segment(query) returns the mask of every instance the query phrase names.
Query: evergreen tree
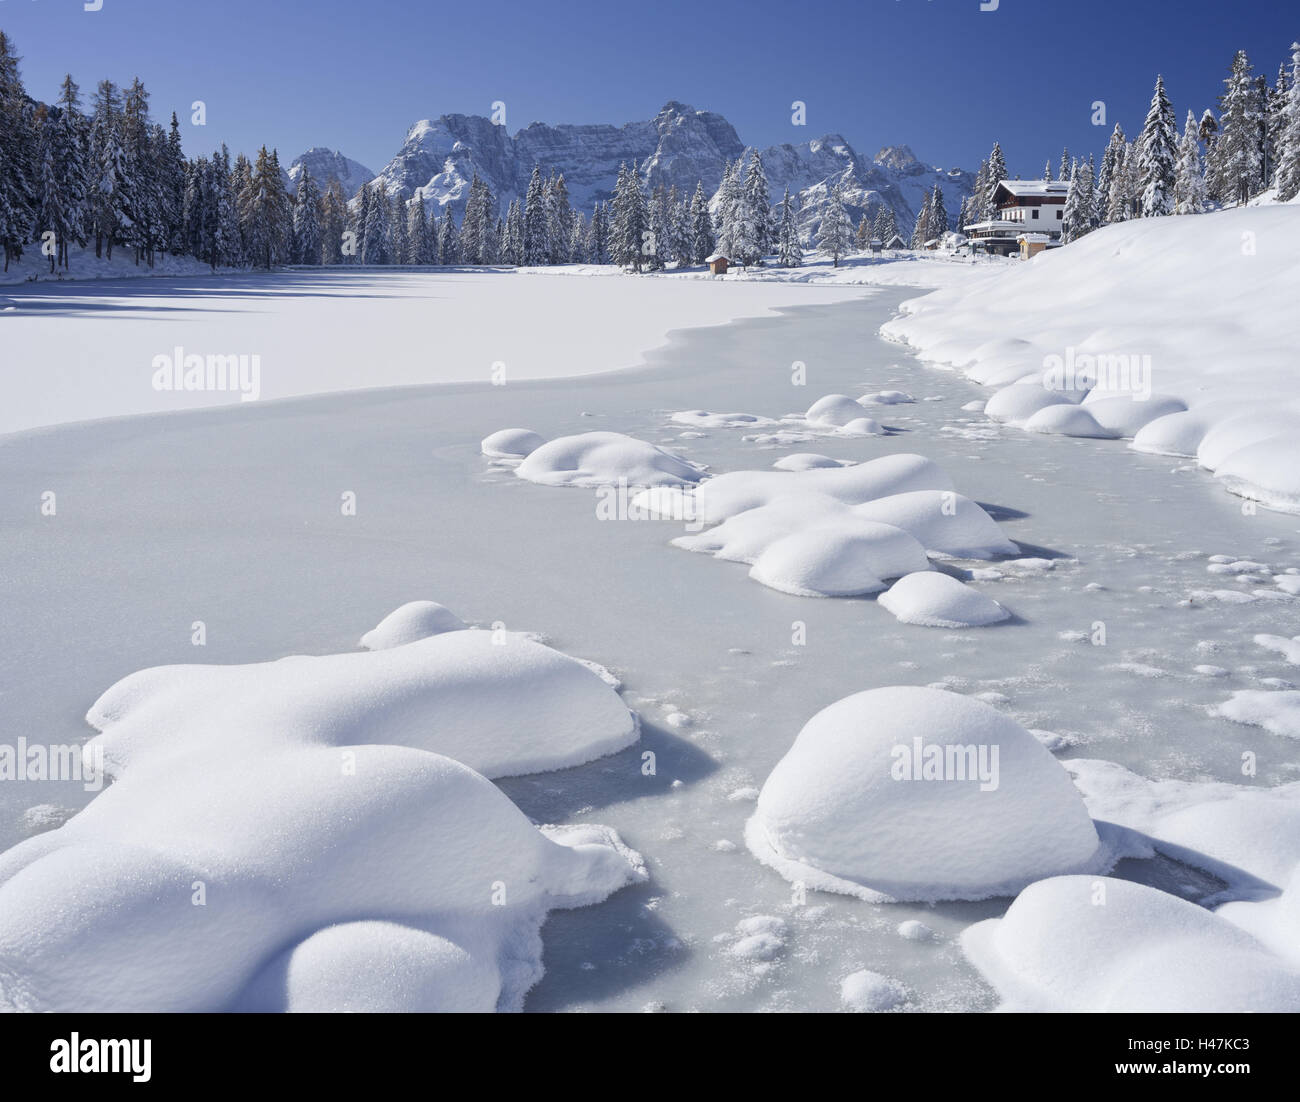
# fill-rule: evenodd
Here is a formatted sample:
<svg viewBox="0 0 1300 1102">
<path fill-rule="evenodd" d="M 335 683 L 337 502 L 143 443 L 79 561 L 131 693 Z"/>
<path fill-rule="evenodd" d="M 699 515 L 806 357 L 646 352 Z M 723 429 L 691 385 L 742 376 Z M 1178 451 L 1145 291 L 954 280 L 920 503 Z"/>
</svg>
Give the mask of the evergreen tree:
<svg viewBox="0 0 1300 1102">
<path fill-rule="evenodd" d="M 898 233 L 896 217 L 892 208 L 886 205 L 882 204 L 878 211 L 873 227 L 873 236 L 881 241 L 883 245 L 887 245 Z M 973 195 L 972 200 L 978 204 L 979 200 L 978 195 Z"/>
<path fill-rule="evenodd" d="M 741 163 L 739 157 L 734 164 L 729 163 L 725 165 L 718 192 L 715 198 L 716 250 L 721 254 L 731 258 L 737 258 L 739 244 L 736 239 L 736 226 L 742 194 L 742 186 L 740 177 Z"/>
<path fill-rule="evenodd" d="M 1279 201 L 1289 201 L 1300 193 L 1300 41 L 1292 44 L 1291 72 L 1280 121 L 1278 125 L 1278 166 L 1275 177 Z"/>
<path fill-rule="evenodd" d="M 548 252 L 547 262 L 554 264 L 570 263 L 573 214 L 565 181 L 562 174 L 554 178 L 547 190 L 545 215 Z"/>
<path fill-rule="evenodd" d="M 1106 197 L 1106 223 L 1123 222 L 1133 217 L 1136 198 L 1136 165 L 1137 159 L 1133 144 L 1125 142 L 1123 148 L 1117 151 L 1109 192 Z"/>
<path fill-rule="evenodd" d="M 165 143 L 159 149 L 160 162 L 159 173 L 162 195 L 162 210 L 166 250 L 174 255 L 185 252 L 184 227 L 184 202 L 187 173 L 177 115 L 173 111 Z"/>
<path fill-rule="evenodd" d="M 911 240 L 911 248 L 918 250 L 924 248 L 925 242 L 929 240 L 930 220 L 930 210 L 933 193 L 927 192 L 921 209 L 914 224 Z"/>
<path fill-rule="evenodd" d="M 1096 185 L 1097 206 L 1097 216 L 1100 224 L 1104 224 L 1108 221 L 1107 214 L 1107 207 L 1113 179 L 1117 163 L 1122 161 L 1126 141 L 1124 131 L 1120 125 L 1116 124 L 1103 155 Z"/>
<path fill-rule="evenodd" d="M 535 163 L 526 194 L 523 218 L 523 256 L 522 263 L 526 266 L 538 266 L 548 263 L 551 250 L 549 238 L 549 224 L 545 192 L 540 167 Z"/>
<path fill-rule="evenodd" d="M 296 264 L 314 265 L 322 263 L 321 220 L 320 198 L 319 189 L 307 168 L 304 164 L 298 182 L 292 215 L 293 241 L 293 259 Z"/>
<path fill-rule="evenodd" d="M 1207 206 L 1207 198 L 1203 164 L 1200 149 L 1198 124 L 1192 112 L 1188 111 L 1180 144 L 1174 193 L 1174 213 L 1180 215 L 1203 213 Z"/>
<path fill-rule="evenodd" d="M 366 265 L 381 265 L 389 263 L 390 236 L 389 231 L 389 205 L 383 183 L 375 183 L 369 189 L 369 197 L 366 207 L 366 215 L 361 250 L 361 262 Z"/>
<path fill-rule="evenodd" d="M 782 268 L 800 267 L 802 263 L 802 252 L 797 221 L 788 187 L 786 187 L 781 205 L 778 232 L 778 262 Z"/>
<path fill-rule="evenodd" d="M 589 263 L 601 265 L 609 263 L 609 230 L 607 204 L 599 201 L 594 205 L 592 217 L 588 231 L 587 252 Z"/>
<path fill-rule="evenodd" d="M 366 251 L 365 239 L 370 207 L 372 199 L 370 184 L 363 184 L 353 202 L 349 207 L 348 229 L 354 236 L 354 251 L 347 259 L 352 263 L 361 263 Z"/>
<path fill-rule="evenodd" d="M 1172 213 L 1178 162 L 1178 141 L 1176 121 L 1171 104 L 1166 94 L 1162 76 L 1158 76 L 1148 114 L 1137 144 L 1140 212 L 1143 217 L 1163 216 Z"/>
<path fill-rule="evenodd" d="M 664 192 L 661 187 L 646 205 L 647 217 L 647 231 L 642 251 L 644 267 L 649 271 L 657 271 L 665 268 L 665 246 L 668 229 L 664 219 Z"/>
<path fill-rule="evenodd" d="M 697 181 L 697 187 L 692 197 L 690 209 L 690 260 L 692 264 L 702 264 L 708 256 L 712 255 L 716 247 L 712 220 L 709 211 L 708 201 L 702 187 L 702 183 Z"/>
<path fill-rule="evenodd" d="M 4 246 L 6 272 L 11 259 L 20 258 L 25 244 L 31 239 L 37 218 L 37 175 L 40 171 L 30 109 L 18 69 L 19 58 L 14 54 L 4 33 L 0 30 L 0 241 Z"/>
<path fill-rule="evenodd" d="M 403 200 L 398 196 L 394 196 L 390 202 L 389 223 L 389 264 L 405 264 L 409 249 L 408 230 L 408 213 Z"/>
<path fill-rule="evenodd" d="M 1263 166 L 1259 139 L 1260 129 L 1260 104 L 1246 51 L 1237 51 L 1221 102 L 1219 130 L 1210 149 L 1207 178 L 1211 196 L 1223 203 L 1244 204 L 1261 185 Z"/>
<path fill-rule="evenodd" d="M 988 164 L 987 187 L 984 193 L 981 211 L 981 220 L 992 219 L 996 215 L 995 198 L 997 188 L 1000 182 L 1008 178 L 1008 173 L 1004 156 L 999 143 L 995 142 Z"/>
<path fill-rule="evenodd" d="M 52 170 L 59 196 L 59 216 L 51 227 L 56 233 L 57 253 L 56 260 L 66 271 L 69 267 L 69 249 L 72 244 L 84 246 L 87 240 L 88 207 L 87 178 L 87 142 L 86 121 L 80 112 L 79 90 L 70 75 L 65 77 L 59 96 L 57 117 L 46 120 L 51 129 L 49 137 L 52 148 Z"/>
<path fill-rule="evenodd" d="M 639 274 L 646 258 L 643 249 L 648 245 L 649 219 L 645 197 L 641 187 L 638 167 L 634 161 L 631 169 L 621 164 L 613 196 L 610 223 L 610 251 L 613 262 L 624 268 L 630 267 Z"/>
<path fill-rule="evenodd" d="M 343 236 L 348 224 L 347 200 L 337 179 L 332 179 L 329 183 L 321 202 L 320 228 L 321 244 L 321 262 L 326 265 L 337 265 L 344 261 L 342 250 Z"/>
<path fill-rule="evenodd" d="M 949 231 L 949 223 L 943 193 L 937 181 L 933 189 L 930 200 L 928 235 L 927 240 L 934 239 L 941 240 Z"/>
<path fill-rule="evenodd" d="M 761 264 L 763 256 L 770 251 L 773 240 L 769 191 L 760 155 L 755 149 L 751 154 L 735 205 L 735 223 L 733 248 L 737 249 L 737 258 L 743 265 Z"/>
<path fill-rule="evenodd" d="M 504 262 L 516 266 L 523 265 L 523 214 L 520 200 L 516 196 L 508 206 L 502 248 L 502 258 Z"/>
<path fill-rule="evenodd" d="M 96 245 L 96 258 L 106 255 L 111 260 L 113 247 L 118 239 L 122 226 L 128 222 L 125 187 L 126 167 L 121 141 L 121 100 L 117 87 L 111 81 L 102 81 L 98 87 L 93 112 L 90 136 L 90 213 Z"/>
<path fill-rule="evenodd" d="M 1077 240 L 1091 231 L 1097 224 L 1095 181 L 1091 160 L 1087 165 L 1077 163 L 1071 166 L 1069 177 L 1070 184 L 1062 222 L 1062 243 L 1068 243 Z"/>
<path fill-rule="evenodd" d="M 1072 179 L 1073 163 L 1071 160 L 1068 148 L 1067 146 L 1063 151 L 1060 162 L 1057 177 L 1059 180 L 1067 182 Z"/>
<path fill-rule="evenodd" d="M 1045 165 L 1043 176 L 1045 182 L 1053 182 L 1053 177 L 1050 159 Z"/>
<path fill-rule="evenodd" d="M 841 186 L 837 182 L 832 189 L 822 217 L 818 233 L 818 248 L 824 254 L 832 258 L 833 266 L 838 267 L 839 260 L 848 250 L 851 237 L 851 225 L 844 207 Z"/>
<path fill-rule="evenodd" d="M 459 236 L 453 216 L 451 204 L 447 202 L 443 212 L 443 217 L 439 225 L 437 240 L 437 264 L 444 266 L 457 265 L 461 260 Z"/>
<path fill-rule="evenodd" d="M 571 220 L 569 254 L 571 263 L 587 263 L 588 259 L 586 250 L 587 234 L 586 220 L 580 211 L 575 211 Z"/>
<path fill-rule="evenodd" d="M 237 204 L 233 184 L 233 171 L 227 147 L 223 144 L 219 153 L 214 156 L 212 168 L 212 212 L 211 216 L 212 236 L 209 262 L 215 270 L 218 266 L 234 266 L 242 262 Z"/>
</svg>

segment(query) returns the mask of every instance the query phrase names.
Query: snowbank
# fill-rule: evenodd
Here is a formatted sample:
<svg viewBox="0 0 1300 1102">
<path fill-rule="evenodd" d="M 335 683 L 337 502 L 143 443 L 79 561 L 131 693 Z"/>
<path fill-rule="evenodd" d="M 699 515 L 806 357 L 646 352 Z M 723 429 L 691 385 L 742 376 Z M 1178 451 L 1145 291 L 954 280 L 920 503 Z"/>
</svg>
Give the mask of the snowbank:
<svg viewBox="0 0 1300 1102">
<path fill-rule="evenodd" d="M 1003 621 L 1011 615 L 998 602 L 948 575 L 935 572 L 909 574 L 898 581 L 888 592 L 881 595 L 878 603 L 894 614 L 900 622 L 930 627 L 959 628 L 982 626 Z"/>
<path fill-rule="evenodd" d="M 984 702 L 935 689 L 895 686 L 854 694 L 824 709 L 803 726 L 791 749 L 766 779 L 745 839 L 756 857 L 788 879 L 815 889 L 846 893 L 870 901 L 977 899 L 1009 894 L 1044 876 L 1101 869 L 1110 861 L 1077 790 L 1056 760 L 1031 734 Z"/>
<path fill-rule="evenodd" d="M 493 458 L 516 460 L 523 459 L 545 443 L 545 439 L 539 434 L 531 430 L 519 428 L 497 430 L 481 441 L 481 451 L 483 455 Z"/>
<path fill-rule="evenodd" d="M 581 664 L 524 638 L 460 629 L 375 653 L 293 658 L 251 667 L 161 667 L 129 676 L 101 697 L 87 718 L 103 732 L 88 744 L 88 755 L 102 747 L 114 783 L 61 828 L 35 836 L 0 855 L 0 1005 L 23 1010 L 73 1011 L 516 1009 L 541 972 L 540 926 L 550 908 L 587 905 L 645 874 L 644 863 L 605 827 L 535 827 L 493 783 L 439 748 L 516 772 L 608 752 L 635 739 L 635 723 L 611 689 Z"/>
<path fill-rule="evenodd" d="M 882 335 L 911 344 L 925 360 L 961 369 L 978 382 L 1005 388 L 988 400 L 987 416 L 1033 430 L 1084 436 L 1132 436 L 1137 450 L 1197 457 L 1232 492 L 1282 511 L 1300 512 L 1300 379 L 1295 370 L 1297 331 L 1295 304 L 1300 297 L 1300 218 L 1292 205 L 1229 210 L 1200 216 L 1142 219 L 1105 227 L 1068 246 L 989 276 L 902 304 L 902 316 L 883 325 Z"/>
<path fill-rule="evenodd" d="M 370 650 L 383 650 L 402 645 L 445 632 L 463 630 L 467 626 L 453 612 L 437 602 L 427 601 L 413 601 L 402 606 L 387 616 L 373 629 L 361 637 L 360 646 Z"/>
<path fill-rule="evenodd" d="M 775 540 L 754 561 L 749 577 L 771 588 L 796 595 L 820 597 L 848 597 L 877 592 L 885 587 L 882 579 L 896 577 L 907 571 L 909 563 L 925 570 L 928 566 L 923 549 L 910 535 L 893 526 L 866 521 L 847 521 L 810 526 Z"/>
</svg>

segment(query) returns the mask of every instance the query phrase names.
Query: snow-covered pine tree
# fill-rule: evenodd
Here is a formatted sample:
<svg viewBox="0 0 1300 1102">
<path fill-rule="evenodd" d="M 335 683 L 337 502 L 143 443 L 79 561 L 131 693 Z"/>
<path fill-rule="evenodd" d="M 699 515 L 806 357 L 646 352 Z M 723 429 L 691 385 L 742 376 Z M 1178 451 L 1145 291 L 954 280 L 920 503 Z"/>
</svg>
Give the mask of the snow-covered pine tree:
<svg viewBox="0 0 1300 1102">
<path fill-rule="evenodd" d="M 601 265 L 609 263 L 609 233 L 607 203 L 597 201 L 594 206 L 587 239 L 587 256 L 590 263 Z"/>
<path fill-rule="evenodd" d="M 912 249 L 922 249 L 929 238 L 930 220 L 930 209 L 932 198 L 932 192 L 927 192 L 921 209 L 916 219 L 910 243 Z"/>
<path fill-rule="evenodd" d="M 293 228 L 293 259 L 296 264 L 315 265 L 322 263 L 320 205 L 319 189 L 305 164 L 298 181 L 293 210 L 292 224 Z"/>
<path fill-rule="evenodd" d="M 586 247 L 587 241 L 587 227 L 586 220 L 582 212 L 574 210 L 570 226 L 570 239 L 569 254 L 571 263 L 587 263 L 588 259 Z"/>
<path fill-rule="evenodd" d="M 613 262 L 623 267 L 630 267 L 639 274 L 646 258 L 643 248 L 647 245 L 648 213 L 645 198 L 641 186 L 638 166 L 635 161 L 630 169 L 621 164 L 612 203 L 610 226 L 610 251 Z"/>
<path fill-rule="evenodd" d="M 1287 105 L 1289 98 L 1289 79 L 1285 62 L 1280 65 L 1275 83 L 1268 95 L 1268 110 L 1266 122 L 1266 146 L 1267 154 L 1268 186 L 1276 186 L 1278 169 L 1281 160 Z"/>
<path fill-rule="evenodd" d="M 1062 181 L 1069 182 L 1073 168 L 1073 163 L 1070 157 L 1068 147 L 1065 147 L 1060 160 L 1057 178 Z"/>
<path fill-rule="evenodd" d="M 550 184 L 547 190 L 545 214 L 546 218 L 548 258 L 545 262 L 556 265 L 569 263 L 571 259 L 572 209 L 564 176 L 560 173 Z"/>
<path fill-rule="evenodd" d="M 755 150 L 751 153 L 742 184 L 742 192 L 739 205 L 747 234 L 746 247 L 740 261 L 745 264 L 761 264 L 763 256 L 770 252 L 773 244 L 773 233 L 770 194 L 760 154 Z"/>
<path fill-rule="evenodd" d="M 526 195 L 523 219 L 523 264 L 527 266 L 537 266 L 547 264 L 550 254 L 549 225 L 546 206 L 545 188 L 539 165 L 535 164 L 532 173 Z"/>
<path fill-rule="evenodd" d="M 508 205 L 504 225 L 501 253 L 502 262 L 514 266 L 520 266 L 522 262 L 522 230 L 523 224 L 519 198 L 515 196 Z"/>
<path fill-rule="evenodd" d="M 927 240 L 936 239 L 941 240 L 949 231 L 949 222 L 943 193 L 937 181 L 931 193 L 927 235 Z"/>
<path fill-rule="evenodd" d="M 832 258 L 833 266 L 837 268 L 840 258 L 846 254 L 850 245 L 852 228 L 844 206 L 841 185 L 837 182 L 832 188 L 824 210 L 818 232 L 817 244 L 820 252 Z"/>
<path fill-rule="evenodd" d="M 977 173 L 972 193 L 967 202 L 966 215 L 963 219 L 963 225 L 982 220 L 984 211 L 985 197 L 989 189 L 988 180 L 990 168 L 988 159 L 983 159 Z M 875 236 L 880 237 L 878 231 Z"/>
<path fill-rule="evenodd" d="M 443 216 L 439 224 L 437 240 L 437 264 L 444 266 L 455 265 L 461 262 L 461 255 L 458 229 L 454 220 L 451 203 L 449 202 L 444 206 Z"/>
<path fill-rule="evenodd" d="M 690 208 L 690 264 L 701 264 L 714 252 L 716 241 L 707 198 L 703 191 L 702 182 L 697 181 L 697 187 L 692 198 Z"/>
<path fill-rule="evenodd" d="M 743 195 L 741 176 L 742 161 L 738 158 L 734 163 L 726 163 L 715 202 L 716 251 L 731 258 L 738 258 L 740 247 L 737 237 L 737 220 L 740 215 L 740 206 Z"/>
<path fill-rule="evenodd" d="M 269 268 L 285 262 L 289 254 L 292 237 L 292 211 L 283 183 L 283 178 L 277 153 L 262 146 L 254 169 L 255 196 L 254 215 L 258 252 L 253 259 L 256 264 Z M 383 202 L 374 205 L 385 207 Z"/>
<path fill-rule="evenodd" d="M 647 217 L 647 234 L 642 252 L 644 265 L 647 271 L 661 271 L 665 266 L 664 256 L 667 231 L 667 227 L 664 221 L 664 192 L 662 188 L 646 203 Z"/>
<path fill-rule="evenodd" d="M 412 265 L 427 265 L 432 263 L 436 248 L 430 233 L 430 226 L 423 191 L 417 190 L 414 201 L 407 205 L 407 250 L 404 256 L 404 263 Z"/>
<path fill-rule="evenodd" d="M 877 214 L 873 229 L 874 236 L 881 241 L 883 245 L 887 245 L 898 233 L 896 217 L 892 208 L 887 205 L 882 204 Z M 973 195 L 972 199 L 978 208 L 981 201 L 978 195 Z"/>
<path fill-rule="evenodd" d="M 183 228 L 183 214 L 186 177 L 186 161 L 183 151 L 177 115 L 173 111 L 165 144 L 159 151 L 160 164 L 159 175 L 162 192 L 162 209 L 166 243 L 164 247 L 169 253 L 178 254 L 185 251 Z"/>
<path fill-rule="evenodd" d="M 669 189 L 666 200 L 666 210 L 668 237 L 668 251 L 667 262 L 673 262 L 679 267 L 686 267 L 690 262 L 689 258 L 690 250 L 689 214 L 687 205 L 674 183 Z"/>
<path fill-rule="evenodd" d="M 990 158 L 985 191 L 982 198 L 981 219 L 989 219 L 994 217 L 996 213 L 995 200 L 996 191 L 1000 182 L 1008 178 L 1008 173 L 1004 155 L 999 143 L 995 142 Z"/>
<path fill-rule="evenodd" d="M 1045 182 L 1052 182 L 1054 178 L 1053 176 L 1050 159 L 1045 165 L 1043 176 Z"/>
<path fill-rule="evenodd" d="M 1300 42 L 1292 43 L 1291 70 L 1278 137 L 1278 166 L 1275 177 L 1279 201 L 1289 201 L 1300 193 Z"/>
<path fill-rule="evenodd" d="M 58 256 L 57 244 L 61 237 L 61 231 L 66 221 L 65 201 L 56 169 L 56 156 L 55 121 L 50 118 L 48 111 L 38 112 L 37 182 L 38 210 L 35 231 L 38 238 L 49 232 L 53 233 L 56 247 L 55 252 L 48 256 L 49 273 L 54 273 Z"/>
<path fill-rule="evenodd" d="M 233 187 L 233 172 L 228 147 L 223 143 L 218 154 L 214 155 L 212 178 L 212 212 L 210 218 L 212 236 L 209 263 L 215 268 L 221 266 L 234 266 L 244 262 L 240 250 L 240 236 L 237 205 Z"/>
<path fill-rule="evenodd" d="M 121 144 L 121 100 L 117 87 L 110 81 L 100 81 L 95 99 L 91 129 L 90 156 L 90 198 L 92 223 L 96 244 L 96 258 L 106 255 L 111 260 L 113 247 L 129 217 L 126 210 L 125 180 L 126 176 L 125 156 Z"/>
<path fill-rule="evenodd" d="M 321 201 L 320 231 L 321 241 L 321 262 L 326 265 L 337 265 L 343 261 L 342 246 L 344 233 L 347 227 L 347 203 L 339 180 L 335 178 L 330 180 Z"/>
<path fill-rule="evenodd" d="M 1107 214 L 1108 201 L 1117 164 L 1122 161 L 1126 141 L 1124 131 L 1120 125 L 1116 124 L 1102 157 L 1101 164 L 1096 183 L 1096 209 L 1098 224 L 1106 224 L 1109 220 Z"/>
<path fill-rule="evenodd" d="M 1093 178 L 1091 166 L 1074 164 L 1068 175 L 1069 185 L 1062 223 L 1062 243 L 1067 244 L 1077 240 L 1092 230 L 1094 223 L 1094 209 Z"/>
<path fill-rule="evenodd" d="M 154 236 L 159 218 L 159 202 L 161 190 L 158 186 L 155 160 L 150 144 L 149 95 L 142 82 L 136 77 L 125 93 L 121 131 L 126 170 L 123 191 L 128 218 L 127 235 L 137 265 L 144 259 L 152 268 Z"/>
<path fill-rule="evenodd" d="M 367 188 L 368 199 L 365 205 L 365 220 L 360 257 L 361 263 L 367 265 L 381 265 L 389 262 L 389 206 L 383 184 L 376 183 Z"/>
<path fill-rule="evenodd" d="M 1140 213 L 1142 217 L 1165 216 L 1173 212 L 1178 160 L 1178 138 L 1175 118 L 1171 104 L 1166 94 L 1162 76 L 1158 75 L 1148 113 L 1141 133 L 1137 141 Z"/>
<path fill-rule="evenodd" d="M 1207 179 L 1211 196 L 1222 203 L 1245 204 L 1260 186 L 1262 179 L 1262 159 L 1259 139 L 1260 129 L 1260 104 L 1248 57 L 1244 50 L 1238 50 L 1234 58 L 1230 75 L 1225 81 L 1225 91 L 1220 101 L 1221 107 L 1219 131 L 1210 148 Z"/>
<path fill-rule="evenodd" d="M 390 202 L 389 227 L 389 263 L 396 265 L 405 263 L 409 245 L 407 213 L 404 202 L 400 196 L 394 196 Z"/>
<path fill-rule="evenodd" d="M 87 124 L 80 112 L 79 88 L 68 74 L 61 85 L 57 117 L 53 122 L 52 134 L 54 167 L 62 200 L 62 224 L 55 228 L 57 236 L 57 261 L 66 271 L 69 267 L 69 250 L 71 245 L 85 246 L 89 216 L 87 184 Z"/>
<path fill-rule="evenodd" d="M 31 238 L 37 217 L 37 145 L 30 107 L 19 73 L 18 58 L 14 53 L 4 32 L 0 30 L 0 241 L 4 246 L 6 272 L 11 260 L 21 257 L 24 246 Z"/>
<path fill-rule="evenodd" d="M 778 263 L 785 268 L 799 267 L 802 263 L 802 251 L 797 220 L 790 194 L 787 186 L 781 205 L 778 230 Z"/>
<path fill-rule="evenodd" d="M 1180 143 L 1174 194 L 1174 213 L 1178 215 L 1198 214 L 1206 211 L 1207 201 L 1203 162 L 1201 157 L 1198 125 L 1193 113 L 1188 110 Z"/>
<path fill-rule="evenodd" d="M 1117 151 L 1109 190 L 1106 199 L 1106 222 L 1110 224 L 1130 220 L 1134 215 L 1134 209 L 1136 182 L 1136 154 L 1132 143 L 1125 142 L 1123 148 Z"/>
</svg>

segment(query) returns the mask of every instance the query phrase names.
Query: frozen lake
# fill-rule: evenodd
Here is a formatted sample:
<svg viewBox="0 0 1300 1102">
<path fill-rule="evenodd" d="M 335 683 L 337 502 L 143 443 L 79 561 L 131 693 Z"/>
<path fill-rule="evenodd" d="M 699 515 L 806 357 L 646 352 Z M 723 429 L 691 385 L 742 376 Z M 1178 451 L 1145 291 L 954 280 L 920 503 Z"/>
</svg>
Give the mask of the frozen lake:
<svg viewBox="0 0 1300 1102">
<path fill-rule="evenodd" d="M 761 784 L 806 720 L 833 700 L 874 686 L 946 683 L 960 693 L 1001 693 L 1000 707 L 1023 724 L 1068 737 L 1061 757 L 1107 758 L 1147 777 L 1240 781 L 1242 751 L 1258 754 L 1260 787 L 1297 779 L 1293 741 L 1208 715 L 1231 692 L 1296 669 L 1252 642 L 1254 633 L 1296 634 L 1292 602 L 1184 603 L 1194 590 L 1250 587 L 1206 572 L 1207 556 L 1221 553 L 1283 569 L 1300 565 L 1300 520 L 1260 510 L 1255 516 L 1185 461 L 1132 453 L 1123 443 L 1038 436 L 996 426 L 960 407 L 986 393 L 955 375 L 925 367 L 875 333 L 909 291 L 883 290 L 868 298 L 676 334 L 638 370 L 576 379 L 404 388 L 109 421 L 1 438 L 0 697 L 6 736 L 83 742 L 85 708 L 114 681 L 145 666 L 196 661 L 230 663 L 347 650 L 388 612 L 410 599 L 440 600 L 468 621 L 542 633 L 555 647 L 614 669 L 644 721 L 643 745 L 579 768 L 501 782 L 501 787 L 537 822 L 605 822 L 647 858 L 652 878 L 595 906 L 553 914 L 544 929 L 546 973 L 526 1009 L 827 1010 L 839 1007 L 839 979 L 862 967 L 891 975 L 916 993 L 908 1009 L 988 1009 L 997 997 L 963 958 L 954 938 L 970 922 L 1002 913 L 1007 901 L 932 906 L 876 905 L 821 893 L 794 907 L 789 884 L 745 850 L 741 830 L 754 805 L 728 795 Z M 872 600 L 815 600 L 784 595 L 750 582 L 745 568 L 667 546 L 680 527 L 669 522 L 600 522 L 593 491 L 537 487 L 486 463 L 477 445 L 490 431 L 523 425 L 548 437 L 600 428 L 632 434 L 722 471 L 766 467 L 786 452 L 813 451 L 855 461 L 906 450 L 932 457 L 1032 555 L 1053 565 L 978 585 L 1015 613 L 1004 626 L 957 631 L 902 626 Z M 694 408 L 783 416 L 828 393 L 858 393 L 902 389 L 918 400 L 879 413 L 898 434 L 857 440 L 824 438 L 780 448 L 744 442 L 739 428 L 683 438 L 668 413 Z M 88 797 L 75 786 L 0 787 L 0 849 L 20 838 L 22 810 L 41 801 L 77 806 Z M 776 914 L 791 925 L 786 950 L 765 964 L 732 955 L 738 920 Z M 940 934 L 934 943 L 904 941 L 895 926 L 918 917 Z M 1061 637 L 1105 624 L 1106 646 Z M 39 516 L 40 494 L 58 493 L 57 517 Z M 641 775 L 642 750 L 656 751 L 657 775 Z M 357 516 L 340 515 L 340 494 L 357 494 Z M 207 647 L 191 646 L 191 623 L 206 623 Z M 791 386 L 793 362 L 807 364 L 807 386 Z M 792 645 L 794 622 L 806 623 L 806 645 Z M 1132 861 L 1118 875 L 1152 875 Z"/>
</svg>

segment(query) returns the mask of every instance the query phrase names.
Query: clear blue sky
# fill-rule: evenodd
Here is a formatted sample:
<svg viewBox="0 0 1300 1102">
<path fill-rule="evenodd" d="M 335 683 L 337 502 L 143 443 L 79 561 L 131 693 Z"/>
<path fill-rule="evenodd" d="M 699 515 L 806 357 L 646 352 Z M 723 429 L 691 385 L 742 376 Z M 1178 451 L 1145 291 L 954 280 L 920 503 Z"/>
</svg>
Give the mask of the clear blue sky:
<svg viewBox="0 0 1300 1102">
<path fill-rule="evenodd" d="M 64 72 L 71 72 L 87 96 L 98 80 L 143 78 L 159 118 L 178 110 L 188 153 L 206 152 L 223 142 L 247 152 L 264 143 L 278 148 L 285 162 L 312 144 L 333 147 L 377 170 L 396 152 L 410 123 L 447 112 L 490 114 L 492 101 L 504 101 L 511 133 L 532 121 L 620 123 L 652 117 L 668 98 L 723 113 L 745 141 L 760 146 L 838 132 L 867 155 L 888 144 L 908 143 L 925 162 L 975 169 L 995 138 L 1002 141 L 1012 173 L 1033 175 L 1067 143 L 1073 152 L 1099 152 L 1115 120 L 1131 134 L 1141 125 L 1157 70 L 1162 72 L 1179 118 L 1213 104 L 1235 49 L 1244 47 L 1271 82 L 1292 41 L 1300 37 L 1300 2 L 1291 0 L 1000 0 L 997 11 L 980 12 L 978 0 L 690 0 L 660 0 L 634 5 L 623 0 L 430 4 L 406 0 L 102 0 L 102 11 L 84 12 L 81 0 L 0 0 L 0 25 L 16 43 L 29 92 L 52 99 Z M 199 98 L 207 103 L 207 128 L 189 126 L 189 104 Z M 1089 124 L 1094 99 L 1107 102 L 1109 122 L 1102 130 Z M 808 126 L 791 126 L 790 103 L 806 101 Z"/>
</svg>

